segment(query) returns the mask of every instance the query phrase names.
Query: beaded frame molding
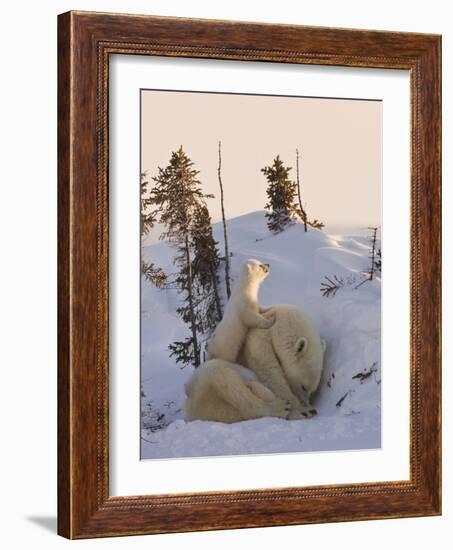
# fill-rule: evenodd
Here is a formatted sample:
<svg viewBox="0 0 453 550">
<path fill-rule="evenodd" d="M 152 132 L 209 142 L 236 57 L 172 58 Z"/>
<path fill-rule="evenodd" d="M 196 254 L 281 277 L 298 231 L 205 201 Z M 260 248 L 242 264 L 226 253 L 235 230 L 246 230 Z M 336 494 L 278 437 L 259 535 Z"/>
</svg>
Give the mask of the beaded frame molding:
<svg viewBox="0 0 453 550">
<path fill-rule="evenodd" d="M 58 329 L 58 533 L 68 538 L 81 538 L 388 518 L 436 515 L 441 514 L 441 53 L 441 37 L 436 35 L 237 22 L 81 12 L 68 12 L 58 17 Z M 409 70 L 411 85 L 411 123 L 410 350 L 410 480 L 326 486 L 126 497 L 109 496 L 108 351 L 108 93 L 110 54 L 207 58 Z"/>
</svg>

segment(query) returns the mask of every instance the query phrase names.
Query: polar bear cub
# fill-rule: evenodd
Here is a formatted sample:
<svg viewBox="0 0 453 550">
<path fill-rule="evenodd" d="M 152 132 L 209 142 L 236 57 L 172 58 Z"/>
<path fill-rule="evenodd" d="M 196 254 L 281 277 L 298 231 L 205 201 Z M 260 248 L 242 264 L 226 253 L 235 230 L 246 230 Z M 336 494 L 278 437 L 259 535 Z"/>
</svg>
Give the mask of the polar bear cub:
<svg viewBox="0 0 453 550">
<path fill-rule="evenodd" d="M 260 308 L 258 301 L 258 293 L 260 285 L 268 275 L 270 270 L 269 264 L 264 264 L 254 259 L 249 259 L 241 265 L 239 276 L 225 309 L 224 315 L 207 345 L 207 360 L 217 358 L 234 363 L 245 340 L 248 330 L 252 328 L 268 329 L 274 324 L 275 318 L 272 312 L 272 308 Z M 266 313 L 268 317 L 264 317 L 262 313 Z"/>
</svg>

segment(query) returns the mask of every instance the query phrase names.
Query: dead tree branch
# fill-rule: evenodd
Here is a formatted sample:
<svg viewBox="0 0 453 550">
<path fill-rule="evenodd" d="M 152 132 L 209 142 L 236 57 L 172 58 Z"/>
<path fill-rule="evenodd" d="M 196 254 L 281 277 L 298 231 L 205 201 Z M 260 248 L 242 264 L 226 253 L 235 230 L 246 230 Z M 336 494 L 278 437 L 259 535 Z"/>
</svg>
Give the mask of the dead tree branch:
<svg viewBox="0 0 453 550">
<path fill-rule="evenodd" d="M 299 206 L 304 224 L 304 231 L 307 232 L 307 215 L 302 203 L 301 196 L 300 184 L 299 169 L 299 151 L 300 150 L 296 149 L 296 166 L 297 186 L 298 198 Z"/>
<path fill-rule="evenodd" d="M 224 194 L 222 181 L 221 174 L 221 141 L 219 141 L 218 148 L 218 178 L 220 187 L 221 201 L 221 207 L 223 227 L 224 238 L 225 256 L 225 279 L 227 296 L 228 300 L 231 294 L 230 271 L 229 254 L 226 222 L 224 204 Z"/>
</svg>

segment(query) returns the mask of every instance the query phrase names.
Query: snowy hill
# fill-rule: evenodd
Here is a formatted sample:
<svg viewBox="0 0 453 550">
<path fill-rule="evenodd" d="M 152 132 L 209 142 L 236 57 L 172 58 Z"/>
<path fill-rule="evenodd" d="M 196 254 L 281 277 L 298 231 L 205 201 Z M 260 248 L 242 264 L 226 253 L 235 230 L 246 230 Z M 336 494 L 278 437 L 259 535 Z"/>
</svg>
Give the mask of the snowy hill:
<svg viewBox="0 0 453 550">
<path fill-rule="evenodd" d="M 266 418 L 229 425 L 219 423 L 197 421 L 189 423 L 184 420 L 184 384 L 192 372 L 192 367 L 181 368 L 169 357 L 168 344 L 189 335 L 187 327 L 175 313 L 179 300 L 176 290 L 157 289 L 146 281 L 142 281 L 142 458 L 157 458 L 280 452 L 313 451 L 374 448 L 380 447 L 381 351 L 381 283 L 379 278 L 355 288 L 363 279 L 362 272 L 369 267 L 370 242 L 359 227 L 354 234 L 329 234 L 312 228 L 305 234 L 302 224 L 297 224 L 276 236 L 269 233 L 263 211 L 258 211 L 228 221 L 229 246 L 232 253 L 232 274 L 234 278 L 242 261 L 253 257 L 270 264 L 271 272 L 260 289 L 260 304 L 290 303 L 305 310 L 315 322 L 327 344 L 323 377 L 313 402 L 319 414 L 310 420 L 289 421 L 273 418 Z M 163 268 L 166 273 L 173 273 L 172 250 L 165 241 L 144 247 L 144 258 Z M 335 274 L 346 283 L 334 296 L 323 297 L 320 288 L 325 276 L 332 278 Z M 223 252 L 222 224 L 214 224 L 214 234 Z"/>
</svg>

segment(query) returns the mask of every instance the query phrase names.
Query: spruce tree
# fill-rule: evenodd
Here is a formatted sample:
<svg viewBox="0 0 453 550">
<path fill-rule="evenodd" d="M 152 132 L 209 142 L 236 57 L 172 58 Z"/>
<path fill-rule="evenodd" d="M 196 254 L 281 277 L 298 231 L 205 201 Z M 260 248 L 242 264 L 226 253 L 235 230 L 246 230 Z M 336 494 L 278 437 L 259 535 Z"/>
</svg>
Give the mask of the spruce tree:
<svg viewBox="0 0 453 550">
<path fill-rule="evenodd" d="M 275 233 L 281 232 L 295 221 L 300 215 L 300 211 L 296 201 L 297 193 L 297 188 L 296 183 L 289 179 L 290 167 L 285 167 L 278 154 L 271 166 L 267 166 L 261 169 L 265 176 L 268 182 L 267 193 L 268 201 L 264 208 L 270 211 L 266 213 L 267 223 L 269 230 Z"/>
<path fill-rule="evenodd" d="M 194 278 L 200 286 L 203 301 L 199 304 L 204 313 L 202 315 L 203 323 L 202 332 L 209 336 L 222 318 L 222 310 L 219 292 L 219 285 L 218 270 L 220 262 L 219 254 L 217 246 L 218 245 L 213 236 L 211 219 L 207 205 L 200 205 L 195 213 L 193 226 L 191 232 L 192 238 L 191 242 L 193 250 L 192 272 Z"/>
<path fill-rule="evenodd" d="M 174 261 L 179 270 L 177 278 L 178 288 L 183 297 L 182 303 L 177 312 L 190 327 L 191 336 L 182 342 L 175 342 L 169 346 L 172 355 L 176 355 L 176 362 L 191 363 L 196 367 L 200 364 L 200 344 L 198 336 L 203 327 L 201 317 L 197 309 L 199 290 L 198 285 L 194 278 L 193 267 L 193 249 L 191 233 L 195 222 L 195 218 L 200 207 L 205 205 L 205 199 L 213 196 L 203 194 L 198 176 L 199 172 L 194 169 L 194 165 L 181 146 L 177 151 L 172 153 L 168 166 L 164 168 L 159 167 L 157 176 L 153 178 L 155 185 L 151 191 L 151 202 L 155 207 L 159 222 L 166 227 L 159 239 L 167 239 L 176 251 Z"/>
<path fill-rule="evenodd" d="M 142 173 L 140 179 L 141 203 L 141 222 L 140 226 L 141 232 L 141 237 L 146 236 L 153 227 L 155 223 L 156 219 L 156 212 L 149 208 L 152 206 L 152 200 L 150 196 L 149 187 L 148 189 L 149 182 L 146 176 L 146 173 Z"/>
<path fill-rule="evenodd" d="M 188 324 L 192 334 L 183 341 L 176 341 L 168 345 L 170 352 L 170 357 L 175 357 L 176 363 L 191 364 L 195 367 L 199 366 L 201 362 L 201 348 L 199 336 L 203 330 L 203 322 L 199 306 L 200 296 L 200 291 L 199 286 L 193 276 L 191 261 L 190 243 L 189 241 L 179 248 L 179 252 L 174 259 L 176 264 L 180 266 L 180 270 L 175 280 L 179 292 L 183 297 L 181 304 L 175 311 L 180 316 L 184 323 Z"/>
<path fill-rule="evenodd" d="M 152 203 L 148 187 L 149 183 L 144 172 L 141 175 L 140 187 L 141 195 L 141 215 L 140 224 L 141 238 L 147 235 L 152 228 L 153 228 L 156 221 L 156 212 L 151 209 Z M 165 284 L 167 280 L 167 276 L 162 269 L 151 262 L 147 262 L 144 258 L 142 253 L 141 262 L 141 271 L 145 278 L 157 287 L 159 288 Z"/>
</svg>

